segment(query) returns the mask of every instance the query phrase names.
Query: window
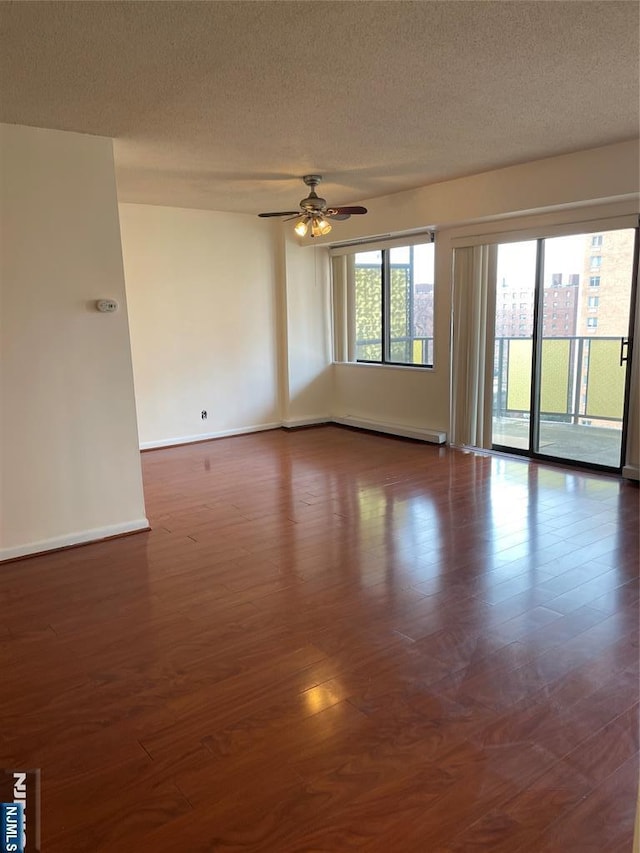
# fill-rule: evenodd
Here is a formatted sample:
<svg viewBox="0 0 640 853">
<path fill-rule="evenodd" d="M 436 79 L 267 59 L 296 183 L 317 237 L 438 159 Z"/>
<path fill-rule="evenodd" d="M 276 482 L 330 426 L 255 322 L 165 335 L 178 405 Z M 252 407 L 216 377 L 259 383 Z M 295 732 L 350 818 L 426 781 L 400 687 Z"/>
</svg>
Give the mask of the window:
<svg viewBox="0 0 640 853">
<path fill-rule="evenodd" d="M 598 318 L 594 317 L 590 317 L 588 318 L 587 319 L 587 328 L 592 329 L 593 329 L 597 328 L 598 324 Z"/>
<path fill-rule="evenodd" d="M 355 304 L 355 343 L 356 361 L 433 367 L 434 252 L 433 243 L 362 252 L 354 254 Z"/>
<path fill-rule="evenodd" d="M 591 268 L 601 267 L 602 257 L 599 255 L 592 255 L 590 258 L 590 262 Z"/>
<path fill-rule="evenodd" d="M 591 242 L 591 246 L 594 247 L 598 247 L 602 246 L 603 238 L 604 237 L 600 234 L 601 235 L 592 235 Z"/>
<path fill-rule="evenodd" d="M 589 279 L 589 285 L 592 287 L 599 287 L 600 285 L 600 276 L 591 276 Z"/>
<path fill-rule="evenodd" d="M 355 255 L 356 317 L 356 360 L 371 361 L 382 361 L 382 250 L 359 253 Z"/>
<path fill-rule="evenodd" d="M 597 296 L 592 296 L 588 297 L 588 308 L 594 309 L 598 307 L 599 305 L 599 297 Z"/>
</svg>

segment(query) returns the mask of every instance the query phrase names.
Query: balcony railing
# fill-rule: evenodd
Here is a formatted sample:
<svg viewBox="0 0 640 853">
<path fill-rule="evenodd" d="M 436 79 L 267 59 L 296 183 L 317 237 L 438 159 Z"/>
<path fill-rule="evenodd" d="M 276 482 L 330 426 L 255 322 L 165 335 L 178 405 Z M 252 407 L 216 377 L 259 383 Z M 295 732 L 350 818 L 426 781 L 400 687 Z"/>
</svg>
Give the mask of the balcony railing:
<svg viewBox="0 0 640 853">
<path fill-rule="evenodd" d="M 625 371 L 620 366 L 619 358 L 621 337 L 564 336 L 544 338 L 542 343 L 540 412 L 544 419 L 584 425 L 589 422 L 619 424 L 623 420 Z M 493 411 L 496 416 L 515 417 L 528 415 L 530 410 L 532 346 L 532 338 L 514 337 L 495 338 Z M 418 336 L 391 337 L 391 361 L 403 364 L 433 364 L 434 337 Z M 381 361 L 381 339 L 356 339 L 356 356 L 359 361 Z"/>
<path fill-rule="evenodd" d="M 417 336 L 406 336 L 402 337 L 391 337 L 390 342 L 390 361 L 398 364 L 433 365 L 434 356 L 433 347 L 433 337 Z M 380 339 L 356 339 L 356 357 L 358 361 L 381 361 L 382 344 Z"/>
<path fill-rule="evenodd" d="M 573 423 L 608 422 L 612 425 L 621 422 L 623 417 L 625 372 L 619 361 L 621 337 L 572 337 L 543 338 L 541 354 L 540 412 L 544 419 Z M 531 338 L 501 337 L 495 340 L 493 415 L 511 417 L 521 416 L 530 412 L 532 342 Z"/>
</svg>

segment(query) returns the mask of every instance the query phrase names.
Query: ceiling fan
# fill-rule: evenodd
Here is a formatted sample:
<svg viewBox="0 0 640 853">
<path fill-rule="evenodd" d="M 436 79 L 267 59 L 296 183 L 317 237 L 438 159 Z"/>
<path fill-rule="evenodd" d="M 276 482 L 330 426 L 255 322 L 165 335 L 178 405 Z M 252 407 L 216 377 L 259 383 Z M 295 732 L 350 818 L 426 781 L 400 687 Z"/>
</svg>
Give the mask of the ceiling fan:
<svg viewBox="0 0 640 853">
<path fill-rule="evenodd" d="M 293 219 L 298 220 L 293 230 L 300 236 L 306 236 L 310 228 L 312 237 L 324 236 L 330 232 L 332 228 L 329 220 L 347 220 L 352 215 L 367 214 L 367 208 L 359 206 L 328 207 L 325 199 L 318 196 L 315 190 L 323 177 L 319 175 L 307 175 L 302 178 L 306 186 L 310 187 L 309 195 L 299 202 L 300 211 L 288 211 L 260 213 L 259 217 L 289 217 L 289 221 Z"/>
</svg>

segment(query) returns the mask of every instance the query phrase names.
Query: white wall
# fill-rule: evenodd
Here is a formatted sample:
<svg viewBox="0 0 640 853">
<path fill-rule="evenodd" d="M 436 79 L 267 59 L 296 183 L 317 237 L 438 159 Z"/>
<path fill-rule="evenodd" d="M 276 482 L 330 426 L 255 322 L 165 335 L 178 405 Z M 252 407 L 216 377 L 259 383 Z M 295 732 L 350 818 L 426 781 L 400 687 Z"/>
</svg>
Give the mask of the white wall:
<svg viewBox="0 0 640 853">
<path fill-rule="evenodd" d="M 285 225 L 281 230 L 284 243 L 285 260 L 284 279 L 284 310 L 286 321 L 286 390 L 284 396 L 283 423 L 292 426 L 328 419 L 332 406 L 333 379 L 332 372 L 330 286 L 326 252 L 324 248 L 300 248 L 291 228 Z"/>
<path fill-rule="evenodd" d="M 408 370 L 391 366 L 336 364 L 334 414 L 339 418 L 366 425 L 370 423 L 397 428 L 409 428 L 413 430 L 447 432 L 449 421 L 449 398 L 447 389 L 437 374 L 426 376 L 423 370 Z M 447 370 L 441 372 L 446 382 Z"/>
<path fill-rule="evenodd" d="M 434 371 L 350 364 L 336 364 L 333 412 L 339 416 L 428 430 L 449 431 L 452 238 L 462 235 L 529 227 L 538 222 L 574 221 L 588 218 L 597 204 L 600 217 L 606 209 L 616 214 L 638 211 L 640 157 L 637 140 L 499 170 L 366 201 L 370 214 L 340 224 L 340 241 L 370 236 L 436 227 L 436 281 L 434 327 L 435 345 Z M 629 453 L 637 456 L 637 426 L 629 444 Z M 336 238 L 335 228 L 330 237 L 314 239 L 316 247 Z M 634 387 L 633 410 L 638 410 L 638 390 Z"/>
<path fill-rule="evenodd" d="M 290 224 L 268 223 L 241 215 L 130 205 L 120 206 L 141 436 L 144 447 L 284 423 L 290 425 L 335 417 L 448 433 L 450 414 L 450 342 L 452 239 L 462 234 L 531 226 L 541 222 L 588 217 L 596 204 L 607 202 L 612 212 L 637 209 L 638 144 L 631 142 L 512 167 L 368 201 L 371 214 L 338 224 L 329 237 L 303 246 L 293 237 Z M 421 370 L 331 363 L 327 241 L 423 228 L 436 225 L 435 369 Z M 243 349 L 246 328 L 263 356 L 253 361 Z M 203 407 L 210 413 L 206 423 L 199 419 Z"/>
<path fill-rule="evenodd" d="M 333 410 L 335 416 L 356 421 L 371 421 L 392 427 L 408 428 L 414 431 L 449 432 L 450 390 L 449 350 L 450 344 L 450 282 L 451 252 L 448 241 L 436 242 L 435 262 L 434 323 L 434 369 L 346 363 L 335 364 Z"/>
<path fill-rule="evenodd" d="M 111 140 L 4 124 L 0 128 L 1 219 L 2 249 L 0 272 L 0 477 L 0 560 L 12 557 L 146 527 L 140 468 L 127 317 Z M 120 310 L 113 315 L 97 313 L 94 301 L 105 296 L 119 301 Z"/>
<path fill-rule="evenodd" d="M 341 223 L 339 239 L 333 230 L 330 236 L 314 238 L 314 245 L 329 244 L 338 239 L 345 241 L 374 235 L 406 231 L 413 229 L 436 227 L 440 230 L 465 224 L 545 212 L 564 207 L 576 207 L 627 198 L 637 200 L 639 191 L 640 145 L 638 139 L 625 142 L 526 163 L 363 201 L 369 213 Z"/>
<path fill-rule="evenodd" d="M 134 373 L 141 447 L 150 447 L 273 426 L 280 423 L 278 395 L 278 334 L 275 235 L 273 224 L 247 215 L 132 204 L 120 205 L 122 243 L 129 308 Z M 208 412 L 207 420 L 201 420 L 202 409 Z"/>
<path fill-rule="evenodd" d="M 121 212 L 137 402 L 142 444 L 149 446 L 337 415 L 432 430 L 448 430 L 451 238 L 482 223 L 505 221 L 505 228 L 519 226 L 514 218 L 552 210 L 581 215 L 595 202 L 625 200 L 638 210 L 638 144 L 631 142 L 503 169 L 369 201 L 370 215 L 340 223 L 340 240 L 436 226 L 436 370 L 422 371 L 330 363 L 328 265 L 321 237 L 312 248 L 300 247 L 285 226 L 242 215 L 125 204 Z M 0 288 L 0 559 L 145 527 L 127 314 L 110 140 L 47 130 L 1 125 L 2 249 Z M 638 469 L 638 390 L 636 384 L 627 468 Z M 100 297 L 116 298 L 121 308 L 115 315 L 100 315 L 92 305 Z"/>
</svg>

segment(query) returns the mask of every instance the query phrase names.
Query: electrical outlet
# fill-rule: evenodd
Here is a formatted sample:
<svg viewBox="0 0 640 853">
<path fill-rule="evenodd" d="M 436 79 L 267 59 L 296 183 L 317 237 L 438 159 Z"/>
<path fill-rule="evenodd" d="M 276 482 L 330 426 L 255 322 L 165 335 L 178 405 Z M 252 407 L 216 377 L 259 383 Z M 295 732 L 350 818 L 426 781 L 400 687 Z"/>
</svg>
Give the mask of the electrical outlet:
<svg viewBox="0 0 640 853">
<path fill-rule="evenodd" d="M 96 306 L 97 310 L 103 313 L 112 313 L 118 310 L 118 304 L 115 300 L 107 299 L 101 299 L 96 301 Z"/>
<path fill-rule="evenodd" d="M 201 419 L 203 419 L 203 420 L 207 419 L 208 415 L 206 410 L 202 410 L 201 413 Z"/>
</svg>

